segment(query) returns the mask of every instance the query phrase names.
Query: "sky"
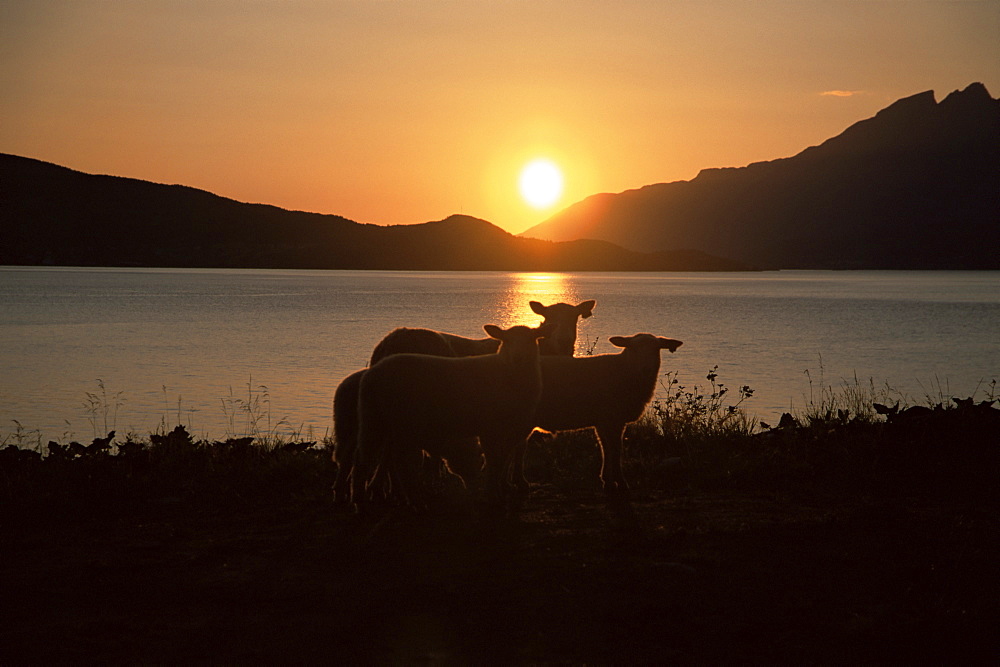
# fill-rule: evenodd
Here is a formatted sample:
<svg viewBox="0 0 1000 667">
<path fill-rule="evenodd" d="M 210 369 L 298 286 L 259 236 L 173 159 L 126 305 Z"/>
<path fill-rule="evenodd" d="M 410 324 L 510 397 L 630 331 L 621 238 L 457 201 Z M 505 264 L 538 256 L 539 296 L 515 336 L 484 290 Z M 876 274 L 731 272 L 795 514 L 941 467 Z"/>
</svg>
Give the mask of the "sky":
<svg viewBox="0 0 1000 667">
<path fill-rule="evenodd" d="M 230 198 L 346 217 L 359 222 L 389 224 L 428 222 L 457 212 L 486 219 L 515 234 L 590 195 L 694 178 L 702 168 L 734 166 L 789 156 L 831 137 L 900 98 L 933 89 L 939 99 L 978 80 L 1000 98 L 1000 0 L 665 0 L 584 2 L 539 0 L 0 0 L 0 151 L 60 164 L 81 171 L 187 185 Z M 556 202 L 541 210 L 528 204 L 517 190 L 521 167 L 541 157 L 561 168 L 564 188 Z"/>
</svg>

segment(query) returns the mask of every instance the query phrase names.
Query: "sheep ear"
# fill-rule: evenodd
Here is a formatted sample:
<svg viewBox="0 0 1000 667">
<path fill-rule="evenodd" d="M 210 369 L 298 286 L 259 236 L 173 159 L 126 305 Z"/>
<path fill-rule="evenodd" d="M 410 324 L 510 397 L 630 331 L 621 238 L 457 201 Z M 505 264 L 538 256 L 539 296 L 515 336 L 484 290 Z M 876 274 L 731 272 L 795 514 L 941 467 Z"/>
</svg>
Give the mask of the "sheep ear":
<svg viewBox="0 0 1000 667">
<path fill-rule="evenodd" d="M 581 317 L 584 318 L 588 318 L 592 316 L 592 310 L 596 304 L 596 300 L 588 300 L 577 305 L 577 308 Z"/>
<path fill-rule="evenodd" d="M 668 349 L 672 354 L 679 347 L 683 344 L 682 341 L 677 340 L 668 338 L 664 338 L 660 337 L 660 343 L 661 349 Z"/>
<path fill-rule="evenodd" d="M 539 302 L 535 301 L 530 301 L 529 306 L 534 313 L 544 316 L 547 309 L 548 308 Z"/>
<path fill-rule="evenodd" d="M 630 341 L 630 338 L 623 337 L 619 336 L 614 336 L 609 338 L 609 342 L 618 347 L 624 348 L 627 347 Z"/>
<path fill-rule="evenodd" d="M 488 336 L 497 340 L 501 340 L 504 332 L 501 328 L 491 324 L 488 324 L 483 327 Z"/>
</svg>

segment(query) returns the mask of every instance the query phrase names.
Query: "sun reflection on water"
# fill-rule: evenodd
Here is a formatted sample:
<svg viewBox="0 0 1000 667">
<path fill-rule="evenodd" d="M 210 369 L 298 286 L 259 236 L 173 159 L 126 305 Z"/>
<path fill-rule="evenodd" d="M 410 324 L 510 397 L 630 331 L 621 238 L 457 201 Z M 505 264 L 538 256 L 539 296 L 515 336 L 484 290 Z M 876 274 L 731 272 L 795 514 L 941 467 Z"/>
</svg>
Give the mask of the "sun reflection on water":
<svg viewBox="0 0 1000 667">
<path fill-rule="evenodd" d="M 560 302 L 575 304 L 580 300 L 570 275 L 559 273 L 513 273 L 508 275 L 509 282 L 504 292 L 499 294 L 492 308 L 487 311 L 492 314 L 496 323 L 505 328 L 516 325 L 524 325 L 535 326 L 540 323 L 540 317 L 531 311 L 529 301 L 537 301 L 545 305 L 551 305 Z"/>
</svg>

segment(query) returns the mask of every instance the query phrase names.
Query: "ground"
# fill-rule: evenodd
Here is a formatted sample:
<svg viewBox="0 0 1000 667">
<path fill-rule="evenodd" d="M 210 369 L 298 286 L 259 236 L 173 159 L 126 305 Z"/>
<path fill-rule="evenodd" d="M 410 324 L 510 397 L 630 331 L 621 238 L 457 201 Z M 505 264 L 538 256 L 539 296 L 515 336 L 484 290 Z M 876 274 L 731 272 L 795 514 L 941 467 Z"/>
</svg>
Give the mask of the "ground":
<svg viewBox="0 0 1000 667">
<path fill-rule="evenodd" d="M 44 517 L 6 516 L 2 524 L 0 664 L 219 663 L 447 663 L 857 663 L 994 663 L 998 656 L 997 513 L 974 503 L 893 497 L 791 497 L 729 490 L 645 493 L 628 508 L 607 506 L 598 489 L 536 484 L 518 517 L 485 517 L 457 490 L 448 490 L 420 515 L 400 508 L 366 519 L 334 507 L 328 498 L 305 494 L 280 501 L 206 505 L 175 497 L 97 513 L 67 509 Z"/>
</svg>

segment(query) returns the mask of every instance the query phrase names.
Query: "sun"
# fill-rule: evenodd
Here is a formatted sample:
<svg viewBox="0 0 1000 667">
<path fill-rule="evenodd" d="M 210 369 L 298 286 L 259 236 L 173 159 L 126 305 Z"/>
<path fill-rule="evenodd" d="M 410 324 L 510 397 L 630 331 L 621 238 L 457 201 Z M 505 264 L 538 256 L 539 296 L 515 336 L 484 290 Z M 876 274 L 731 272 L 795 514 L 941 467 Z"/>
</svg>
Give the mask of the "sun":
<svg viewBox="0 0 1000 667">
<path fill-rule="evenodd" d="M 563 175 L 558 166 L 549 159 L 539 158 L 527 163 L 519 174 L 519 188 L 522 196 L 529 205 L 537 209 L 549 208 L 558 201 L 563 191 Z"/>
</svg>

